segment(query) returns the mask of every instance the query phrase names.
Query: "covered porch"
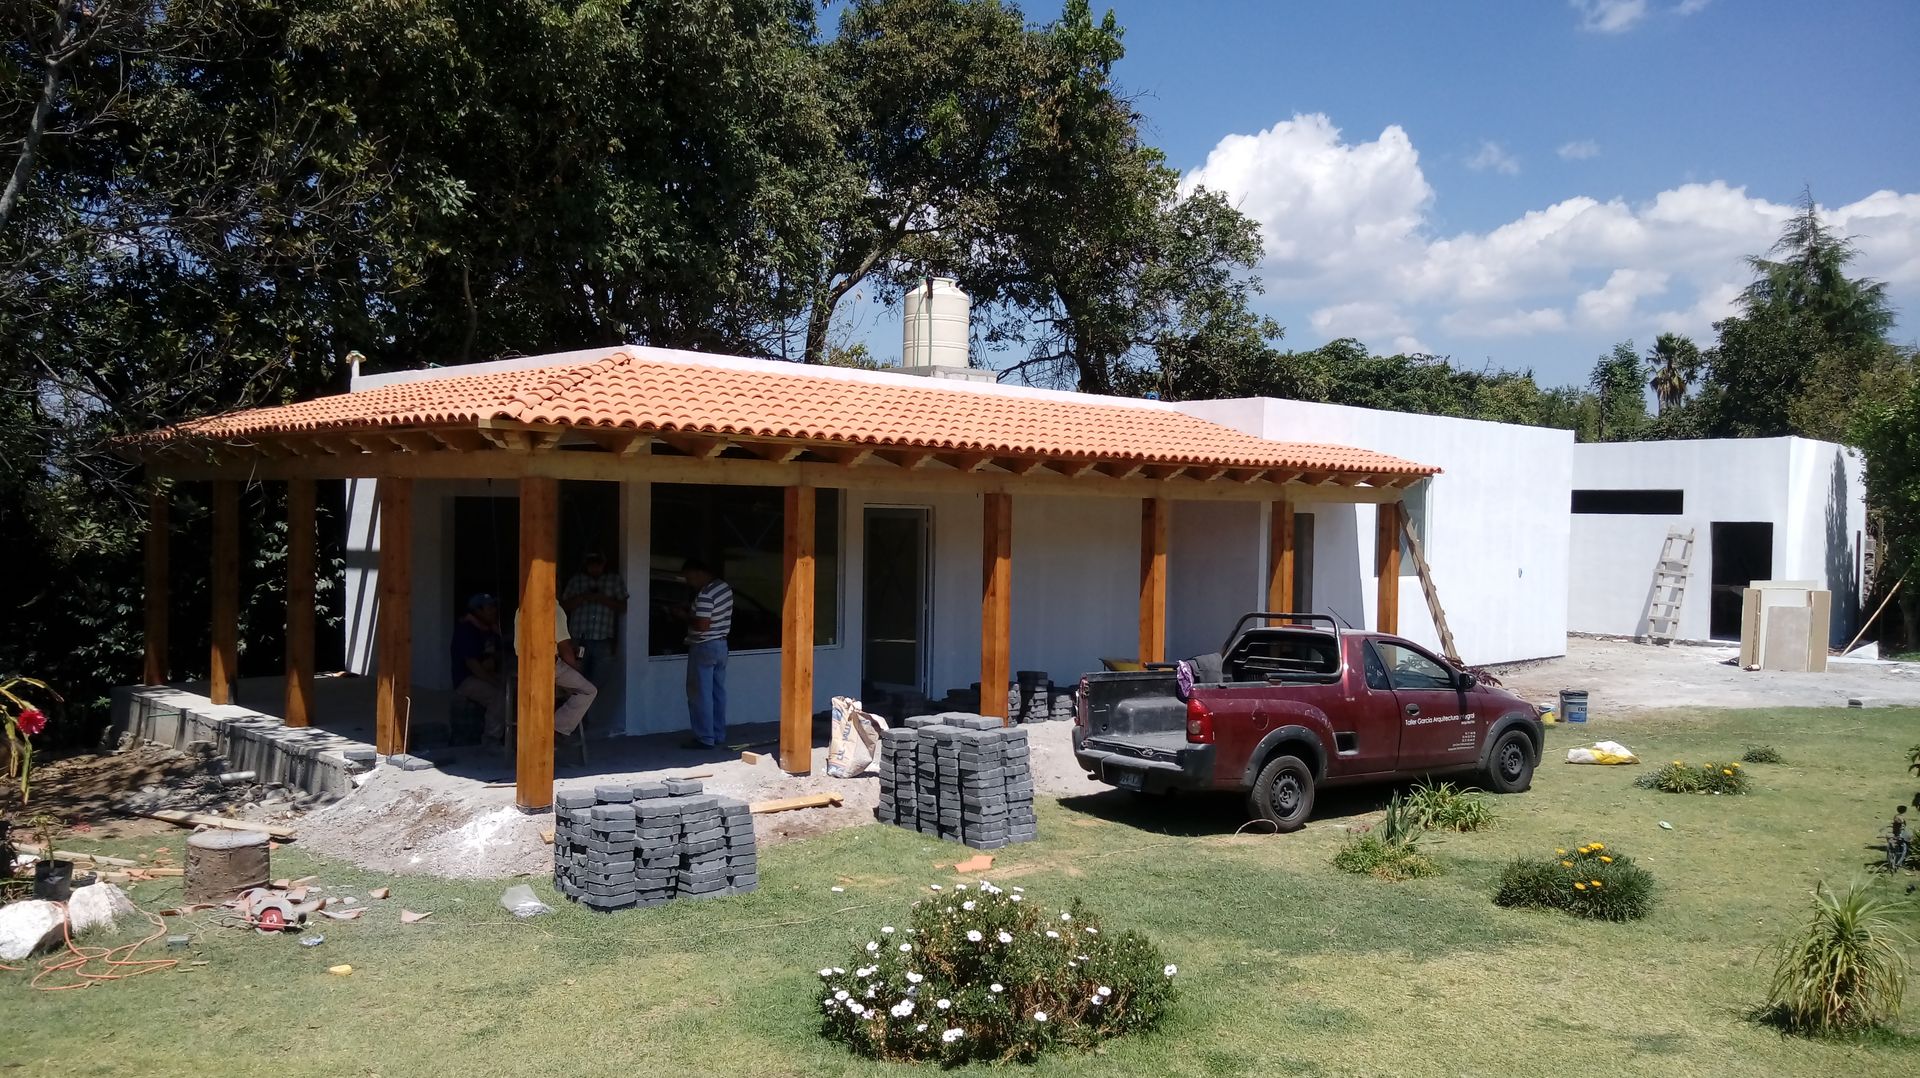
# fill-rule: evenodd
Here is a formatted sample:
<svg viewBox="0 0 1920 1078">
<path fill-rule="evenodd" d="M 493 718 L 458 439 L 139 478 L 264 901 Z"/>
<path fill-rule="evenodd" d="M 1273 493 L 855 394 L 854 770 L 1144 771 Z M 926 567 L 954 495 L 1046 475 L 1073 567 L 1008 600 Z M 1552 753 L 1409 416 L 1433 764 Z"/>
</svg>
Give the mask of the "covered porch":
<svg viewBox="0 0 1920 1078">
<path fill-rule="evenodd" d="M 817 594 L 821 507 L 944 504 L 938 607 L 966 606 L 963 626 L 978 628 L 976 662 L 957 655 L 953 629 L 931 641 L 947 663 L 978 670 L 981 713 L 1003 715 L 1015 665 L 1016 551 L 1050 559 L 1068 583 L 1044 596 L 1047 604 L 1073 604 L 1072 588 L 1125 595 L 1136 659 L 1168 658 L 1170 554 L 1176 514 L 1188 506 L 1234 505 L 1250 541 L 1236 544 L 1229 571 L 1261 585 L 1244 606 L 1294 607 L 1296 510 L 1321 504 L 1375 506 L 1375 627 L 1393 632 L 1398 622 L 1401 497 L 1435 469 L 1365 450 L 1254 439 L 1155 402 L 923 381 L 885 373 L 795 368 L 790 365 L 633 348 L 356 379 L 354 392 L 293 405 L 228 414 L 159 431 L 134 445 L 151 477 L 145 684 L 168 684 L 166 545 L 170 482 L 213 484 L 212 639 L 206 699 L 271 712 L 259 695 L 278 696 L 278 716 L 290 730 L 369 713 L 368 738 L 380 756 L 400 753 L 441 689 L 413 669 L 435 654 L 416 619 L 423 596 L 447 590 L 431 568 L 450 555 L 419 503 L 459 484 L 481 483 L 513 498 L 514 589 L 528 639 L 551 635 L 560 556 L 561 484 L 578 481 L 617 488 L 623 522 L 638 520 L 638 494 L 664 486 L 769 488 L 779 491 L 778 646 L 763 653 L 779 674 L 765 713 L 783 771 L 803 775 L 814 767 L 814 715 L 824 702 L 815 678 L 822 607 L 842 609 L 846 593 Z M 328 480 L 364 485 L 371 563 L 364 578 L 369 677 L 350 693 L 313 672 L 314 484 Z M 285 675 L 278 686 L 236 683 L 240 484 L 287 483 L 289 553 Z M 555 776 L 551 650 L 518 650 L 517 741 L 511 767 L 517 805 L 528 812 L 550 807 Z M 1111 556 L 1117 543 L 1131 548 L 1123 578 L 1070 573 L 1076 526 Z M 632 646 L 624 660 L 620 711 L 638 707 L 638 685 L 661 679 L 658 657 Z M 628 527 L 615 548 L 629 582 L 652 576 L 653 551 Z M 1074 631 L 1071 613 L 1028 634 Z M 1046 540 L 1016 542 L 1016 516 Z M 645 753 L 649 739 L 636 737 L 617 751 Z M 1180 527 L 1203 530 L 1206 514 L 1196 510 Z"/>
</svg>

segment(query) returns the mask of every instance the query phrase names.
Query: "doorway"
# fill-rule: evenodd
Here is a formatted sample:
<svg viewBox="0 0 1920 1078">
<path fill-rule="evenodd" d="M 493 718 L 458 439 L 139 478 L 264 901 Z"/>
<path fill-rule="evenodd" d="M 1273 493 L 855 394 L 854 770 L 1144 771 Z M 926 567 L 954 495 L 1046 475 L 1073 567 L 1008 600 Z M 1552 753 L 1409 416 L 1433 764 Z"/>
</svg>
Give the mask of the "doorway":
<svg viewBox="0 0 1920 1078">
<path fill-rule="evenodd" d="M 866 507 L 864 518 L 864 579 L 863 682 L 878 690 L 925 692 L 928 625 L 929 510 L 923 507 Z"/>
<path fill-rule="evenodd" d="M 1709 605 L 1709 637 L 1718 640 L 1740 640 L 1742 627 L 1743 592 L 1753 581 L 1772 579 L 1773 527 L 1772 522 L 1712 522 L 1710 528 L 1711 583 Z"/>
<path fill-rule="evenodd" d="M 441 613 L 451 622 L 463 615 L 469 597 L 483 593 L 493 595 L 499 603 L 502 626 L 511 626 L 518 606 L 518 576 L 519 506 L 518 497 L 460 496 L 453 498 L 452 593 L 453 610 Z"/>
<path fill-rule="evenodd" d="M 1293 605 L 1296 612 L 1314 612 L 1312 583 L 1314 575 L 1315 518 L 1311 513 L 1295 512 L 1294 519 Z"/>
</svg>

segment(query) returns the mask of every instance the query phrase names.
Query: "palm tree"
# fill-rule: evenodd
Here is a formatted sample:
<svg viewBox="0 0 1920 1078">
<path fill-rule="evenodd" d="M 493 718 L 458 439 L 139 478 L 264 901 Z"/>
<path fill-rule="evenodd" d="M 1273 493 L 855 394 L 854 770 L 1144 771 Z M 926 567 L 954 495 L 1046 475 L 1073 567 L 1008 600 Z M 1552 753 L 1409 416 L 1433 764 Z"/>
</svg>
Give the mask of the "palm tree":
<svg viewBox="0 0 1920 1078">
<path fill-rule="evenodd" d="M 1649 385 L 1655 394 L 1659 412 L 1663 414 L 1680 403 L 1699 374 L 1702 364 L 1701 353 L 1693 341 L 1684 335 L 1669 332 L 1660 334 L 1654 347 L 1649 350 Z"/>
<path fill-rule="evenodd" d="M 1883 282 L 1845 276 L 1845 270 L 1858 253 L 1850 239 L 1833 233 L 1820 218 L 1809 189 L 1804 190 L 1794 214 L 1786 223 L 1768 257 L 1752 257 L 1747 260 L 1757 276 L 1742 297 L 1749 313 L 1771 308 L 1812 315 L 1837 343 L 1850 344 L 1879 340 L 1896 319 Z"/>
</svg>

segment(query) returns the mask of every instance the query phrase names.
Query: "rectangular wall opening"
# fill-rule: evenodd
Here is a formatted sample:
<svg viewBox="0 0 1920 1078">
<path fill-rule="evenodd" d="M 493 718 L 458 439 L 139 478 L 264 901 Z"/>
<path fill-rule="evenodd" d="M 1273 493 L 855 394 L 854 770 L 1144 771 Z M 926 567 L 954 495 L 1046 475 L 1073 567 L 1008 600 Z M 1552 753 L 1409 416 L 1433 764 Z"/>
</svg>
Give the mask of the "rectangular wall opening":
<svg viewBox="0 0 1920 1078">
<path fill-rule="evenodd" d="M 1293 609 L 1297 612 L 1315 612 L 1312 590 L 1315 542 L 1315 517 L 1310 513 L 1296 512 L 1294 516 Z"/>
<path fill-rule="evenodd" d="M 863 682 L 875 690 L 925 692 L 929 615 L 929 510 L 915 507 L 868 507 L 864 519 L 864 595 Z"/>
<path fill-rule="evenodd" d="M 1739 640 L 1741 635 L 1743 592 L 1755 580 L 1771 579 L 1773 572 L 1773 524 L 1769 522 L 1713 522 L 1710 526 L 1711 585 L 1709 591 L 1709 637 L 1718 640 Z"/>
<path fill-rule="evenodd" d="M 781 615 L 784 592 L 784 488 L 776 487 L 656 483 L 652 490 L 649 585 L 649 655 L 684 654 L 688 612 L 693 596 L 680 571 L 688 559 L 697 559 L 714 568 L 734 591 L 735 603 L 729 643 L 730 651 L 777 650 L 781 645 Z M 838 489 L 816 489 L 815 570 L 815 645 L 837 643 L 842 501 Z"/>
<path fill-rule="evenodd" d="M 1684 511 L 1684 490 L 1591 489 L 1571 491 L 1571 513 L 1582 515 L 1654 515 L 1673 516 L 1682 515 Z"/>
</svg>

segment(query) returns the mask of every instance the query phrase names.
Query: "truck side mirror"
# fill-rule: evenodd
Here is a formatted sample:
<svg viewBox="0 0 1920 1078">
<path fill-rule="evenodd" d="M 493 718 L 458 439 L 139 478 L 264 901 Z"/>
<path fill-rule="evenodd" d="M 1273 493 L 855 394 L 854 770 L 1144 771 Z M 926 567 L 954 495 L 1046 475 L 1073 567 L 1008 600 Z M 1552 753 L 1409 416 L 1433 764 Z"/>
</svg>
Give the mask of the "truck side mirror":
<svg viewBox="0 0 1920 1078">
<path fill-rule="evenodd" d="M 1458 683 L 1460 691 L 1467 691 L 1473 689 L 1477 683 L 1476 677 L 1470 672 L 1462 671 L 1458 677 Z"/>
</svg>

